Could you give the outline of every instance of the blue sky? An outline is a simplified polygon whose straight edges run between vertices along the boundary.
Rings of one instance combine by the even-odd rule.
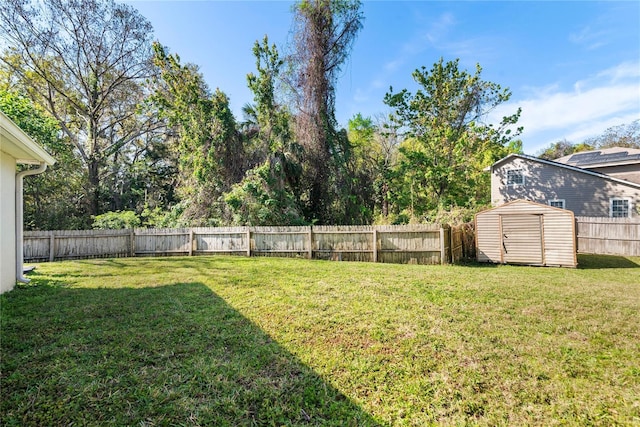
[[[412,71],[423,66],[429,68],[442,57],[445,61],[459,58],[461,67],[473,73],[477,62],[483,67],[482,78],[511,89],[513,98],[490,116],[493,122],[521,107],[523,111],[519,124],[525,128],[521,136],[526,154],[535,154],[551,143],[564,139],[577,143],[591,136],[597,136],[609,127],[629,123],[640,118],[640,1],[584,1],[363,1],[364,25],[354,45],[349,62],[344,65],[337,90],[336,113],[341,127],[356,113],[373,117],[391,112],[382,100],[391,85],[395,91],[405,88],[413,92],[418,88],[411,78]],[[271,42],[283,47],[289,39],[292,22],[291,2],[284,1],[130,1],[153,25],[156,38],[185,61],[197,64],[212,90],[218,87],[230,96],[232,108],[240,121],[242,105],[253,100],[246,84],[246,74],[255,70],[255,60],[251,51],[254,42],[267,34]]]

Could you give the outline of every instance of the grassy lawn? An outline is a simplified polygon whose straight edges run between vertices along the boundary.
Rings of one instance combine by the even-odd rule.
[[[205,257],[105,259],[41,264],[30,276],[33,281],[1,296],[0,424],[8,426],[100,425],[192,425],[215,426],[289,425],[382,426],[464,425],[640,425],[640,258],[581,256],[579,269],[476,265],[464,266],[419,266],[219,256]]]

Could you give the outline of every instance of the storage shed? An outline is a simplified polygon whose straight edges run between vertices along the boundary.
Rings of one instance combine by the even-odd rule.
[[[476,214],[475,219],[477,260],[481,262],[546,266],[577,267],[574,213],[570,211],[524,200],[516,200]]]

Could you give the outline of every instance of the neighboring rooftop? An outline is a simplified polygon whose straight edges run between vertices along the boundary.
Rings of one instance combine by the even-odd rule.
[[[604,149],[574,153],[554,160],[556,162],[578,167],[583,168],[590,168],[640,163],[640,149],[621,147],[613,147]]]

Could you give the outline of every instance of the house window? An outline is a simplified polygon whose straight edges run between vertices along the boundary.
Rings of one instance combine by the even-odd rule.
[[[507,185],[523,185],[524,183],[524,177],[523,170],[521,169],[515,169],[511,170],[507,170]]]
[[[611,198],[610,201],[610,217],[616,218],[617,217],[622,218],[631,217],[631,200],[628,198]]]
[[[555,199],[549,201],[549,206],[558,208],[563,209],[565,209],[565,200],[563,199]]]

